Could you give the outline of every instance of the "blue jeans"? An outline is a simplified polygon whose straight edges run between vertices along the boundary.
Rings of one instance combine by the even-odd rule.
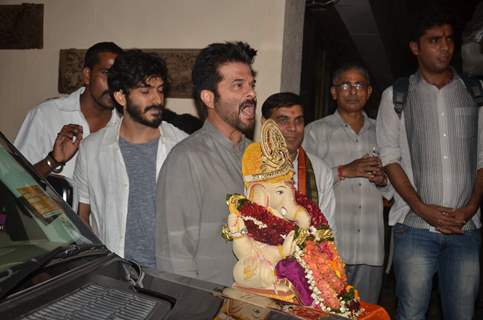
[[[464,235],[445,235],[427,230],[414,228],[398,223],[394,228],[394,258],[393,263],[396,280],[396,294],[398,301],[396,319],[401,320],[414,320],[425,319],[431,295],[433,277],[437,272],[439,280],[439,287],[444,320],[471,320],[473,316],[479,283],[479,262],[480,230],[467,231]]]

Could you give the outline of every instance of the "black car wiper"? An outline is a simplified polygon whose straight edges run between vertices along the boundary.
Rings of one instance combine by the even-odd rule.
[[[20,265],[7,270],[1,273],[6,274],[3,281],[0,282],[0,300],[2,299],[33,273],[39,270],[54,260],[58,259],[60,262],[63,259],[75,256],[87,251],[96,250],[96,253],[105,255],[109,252],[105,246],[97,244],[93,245],[84,245],[71,244],[71,245],[58,247],[43,256],[35,257]]]
[[[59,253],[51,259],[52,264],[54,259],[63,259],[70,258],[76,256],[84,256],[93,254],[96,255],[100,254],[104,255],[110,253],[106,246],[101,244],[82,244],[80,245],[76,244],[72,244],[67,246],[64,251]]]

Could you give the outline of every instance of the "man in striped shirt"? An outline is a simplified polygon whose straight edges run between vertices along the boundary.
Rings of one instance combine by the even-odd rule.
[[[483,161],[482,147],[478,143],[478,128],[482,115],[460,77],[450,66],[454,50],[454,36],[450,16],[433,12],[420,17],[409,46],[418,61],[418,71],[410,77],[407,98],[399,118],[393,102],[393,86],[386,89],[382,96],[377,123],[377,136],[383,164],[392,184],[398,193],[390,213],[389,224],[394,226],[394,268],[396,279],[396,294],[398,299],[397,319],[424,320],[429,305],[434,274],[438,275],[444,319],[472,320],[479,285],[480,217],[478,208],[480,204]]]
[[[370,303],[377,303],[383,279],[384,241],[383,196],[389,199],[391,189],[387,185],[387,180],[377,153],[375,120],[368,118],[363,110],[372,92],[368,71],[361,66],[349,64],[341,67],[334,73],[331,94],[337,105],[337,109],[335,113],[308,125],[305,131],[304,148],[324,160],[332,170],[334,177],[334,191],[336,200],[335,221],[337,231],[335,236],[338,249],[346,265],[346,271],[349,283],[359,290],[362,299]]]

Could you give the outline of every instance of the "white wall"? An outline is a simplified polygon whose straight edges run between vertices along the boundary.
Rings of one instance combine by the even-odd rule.
[[[135,1],[123,0],[30,0],[31,3],[44,3],[44,48],[39,50],[0,50],[0,129],[8,138],[13,139],[27,112],[35,105],[47,98],[57,96],[58,66],[59,49],[74,48],[87,48],[98,41],[113,41],[124,48],[202,48],[212,42],[232,40],[243,40],[259,51],[253,68],[258,71],[257,86],[259,107],[268,95],[279,90],[281,81],[282,54],[285,8],[285,0],[139,0]],[[194,113],[194,106],[191,99],[168,99],[168,106],[177,112],[187,112]],[[0,4],[19,4],[25,1],[10,1],[0,0]]]

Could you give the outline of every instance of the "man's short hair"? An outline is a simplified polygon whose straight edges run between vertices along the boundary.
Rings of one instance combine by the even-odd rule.
[[[368,84],[370,84],[370,78],[368,70],[363,66],[359,64],[355,63],[346,63],[338,68],[333,74],[332,81],[332,85],[336,85],[337,80],[341,77],[342,74],[350,70],[355,70],[361,73],[366,79]]]
[[[127,96],[131,89],[139,87],[147,80],[151,78],[161,78],[164,84],[165,93],[168,86],[168,73],[165,61],[158,55],[154,53],[148,53],[135,49],[131,49],[123,52],[117,57],[113,65],[108,72],[108,84],[110,93],[117,110],[122,113],[123,109],[115,100],[113,96],[115,92],[121,91]]]
[[[200,95],[202,90],[207,90],[212,91],[218,98],[217,85],[223,79],[219,73],[219,67],[224,64],[234,62],[244,63],[250,66],[250,69],[257,51],[244,42],[226,42],[224,43],[213,43],[203,49],[197,57],[192,70],[192,80],[194,88],[193,95],[196,102],[199,106],[203,105]],[[203,114],[206,115],[206,108],[203,108]],[[253,69],[251,73],[255,74]]]
[[[84,59],[84,68],[92,69],[95,65],[99,63],[99,54],[105,52],[114,53],[118,55],[122,53],[123,51],[119,46],[112,42],[99,42],[88,48],[85,54]]]
[[[272,114],[274,109],[285,107],[290,107],[294,105],[299,105],[303,108],[302,100],[300,96],[294,93],[290,92],[279,92],[281,93],[276,93],[269,96],[265,101],[262,106],[262,114],[265,119],[269,119]]]
[[[456,20],[453,15],[449,14],[449,12],[443,8],[438,6],[433,5],[425,8],[421,10],[416,14],[412,17],[413,21],[412,25],[412,29],[410,33],[410,41],[418,42],[421,36],[428,30],[434,27],[446,25],[450,25],[455,28]]]

